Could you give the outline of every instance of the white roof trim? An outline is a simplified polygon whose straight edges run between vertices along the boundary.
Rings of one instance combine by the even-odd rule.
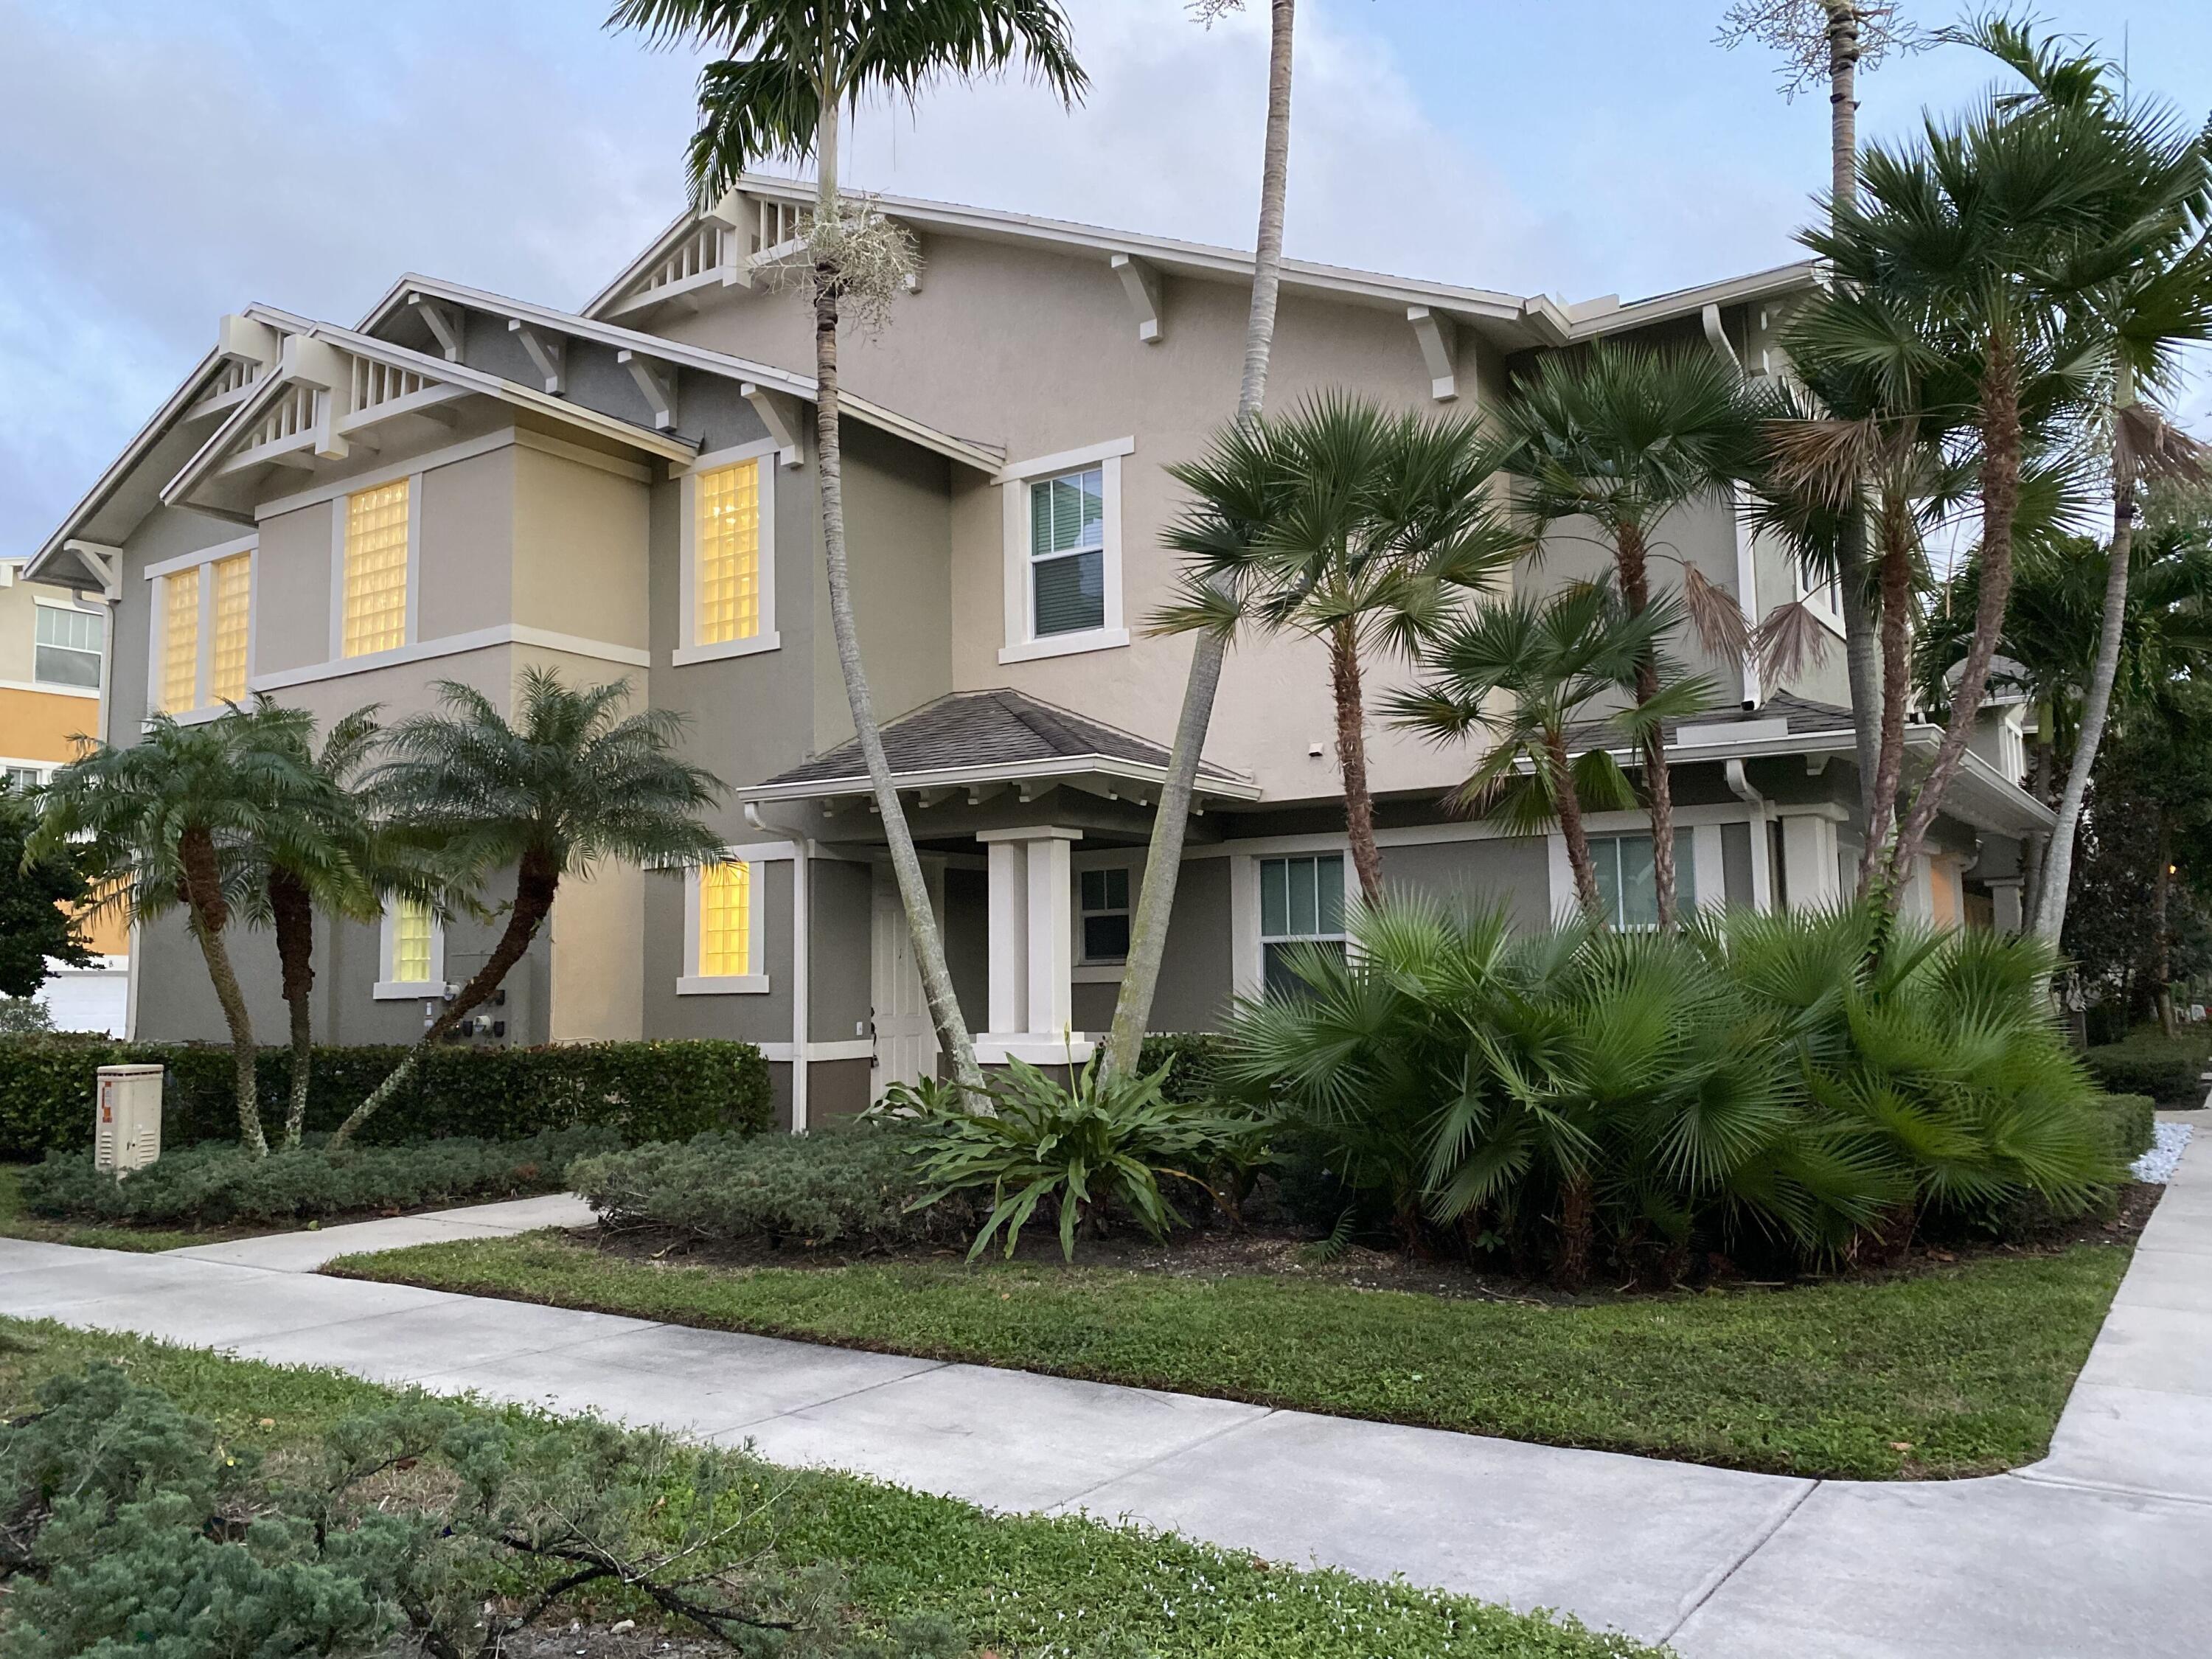
[[[620,349],[629,349],[702,373],[767,386],[812,404],[818,386],[812,377],[606,322],[438,279],[411,274],[404,276],[374,305],[359,326],[364,335],[402,309],[410,291],[429,294]],[[866,423],[986,472],[995,471],[1005,461],[1003,448],[949,434],[865,398],[841,390],[840,403],[845,411]]]
[[[1158,787],[1164,780],[1164,767],[1094,753],[1024,762],[945,768],[894,775],[900,790],[1050,780],[1096,775],[1122,778]],[[755,786],[736,791],[740,800],[799,799],[866,794],[872,787],[865,772],[822,779]],[[1196,787],[1198,794],[1254,801],[1261,798],[1261,788],[1246,780],[1201,775]]]

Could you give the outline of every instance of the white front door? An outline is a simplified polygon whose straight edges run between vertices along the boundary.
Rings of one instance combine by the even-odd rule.
[[[886,1088],[894,1082],[915,1082],[933,1071],[939,1044],[928,1011],[915,950],[893,871],[878,865],[872,871],[872,983],[873,1052],[871,1097],[879,1099]]]

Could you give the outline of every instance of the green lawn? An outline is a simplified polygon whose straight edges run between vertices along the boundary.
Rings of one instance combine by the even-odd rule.
[[[23,1206],[18,1179],[21,1165],[0,1164],[0,1236],[70,1245],[139,1252],[156,1252],[195,1244],[203,1244],[237,1235],[230,1232],[174,1231],[77,1224],[49,1220],[30,1215]]]
[[[1373,1659],[1374,1656],[1458,1655],[1492,1659],[1620,1659],[1655,1651],[1637,1644],[1457,1597],[1328,1572],[1295,1571],[1176,1539],[1080,1520],[993,1516],[965,1504],[830,1474],[763,1468],[763,1480],[788,1493],[777,1545],[793,1564],[829,1559],[844,1566],[855,1604],[869,1617],[932,1610],[949,1613],[978,1651],[1020,1659],[1060,1656],[1155,1655],[1163,1659]],[[275,1453],[303,1443],[343,1415],[390,1397],[386,1391],[331,1373],[282,1369],[128,1339],[0,1319],[0,1418],[24,1412],[43,1377],[97,1358],[113,1358],[218,1427],[227,1442]]]
[[[1457,1300],[1252,1275],[1207,1279],[1058,1265],[872,1264],[747,1269],[652,1263],[602,1253],[555,1232],[498,1241],[434,1245],[342,1259],[331,1271],[485,1295],[1213,1395],[1314,1411],[1804,1475],[1875,1478],[1978,1475],[2039,1458],[2127,1264],[2127,1246],[2084,1243],[2053,1255],[1987,1258],[1911,1278],[1553,1305]]]

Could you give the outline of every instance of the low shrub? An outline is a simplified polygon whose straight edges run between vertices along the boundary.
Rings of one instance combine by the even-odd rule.
[[[607,1127],[628,1143],[683,1139],[709,1130],[755,1133],[773,1121],[769,1072],[757,1047],[733,1041],[565,1044],[538,1048],[434,1048],[398,1095],[361,1133],[362,1140],[393,1144],[448,1134],[509,1139],[550,1129],[586,1125]],[[159,1064],[165,1067],[163,1135],[167,1146],[233,1138],[236,1129],[231,1051],[216,1045],[113,1043],[78,1039],[0,1040],[0,1159],[21,1160],[90,1145],[95,1072],[103,1065]],[[314,1049],[307,1121],[310,1130],[332,1130],[390,1073],[407,1050],[398,1046],[324,1047]],[[258,1079],[264,1114],[289,1091],[289,1050],[268,1047],[258,1056]]]
[[[2202,1106],[2209,1086],[2201,1079],[2208,1064],[2208,1043],[2202,1036],[2185,1035],[2169,1038],[2154,1026],[2134,1031],[2119,1042],[2091,1047],[2083,1051],[2081,1060],[2100,1087],[2113,1094],[2148,1096],[2159,1107],[2172,1109]]]
[[[1166,1067],[1160,1091],[1164,1099],[1175,1103],[1202,1105],[1218,1101],[1232,1087],[1224,1065],[1229,1052],[1225,1036],[1211,1031],[1148,1034],[1142,1043],[1137,1071],[1146,1076]]]
[[[915,1208],[925,1191],[915,1156],[925,1134],[908,1122],[871,1117],[804,1134],[749,1136],[705,1133],[684,1142],[655,1144],[582,1159],[570,1170],[570,1182],[609,1224],[667,1226],[708,1241],[871,1250],[965,1237],[973,1210],[963,1203]]]
[[[234,1146],[210,1143],[180,1148],[120,1180],[94,1169],[85,1152],[56,1152],[23,1171],[19,1181],[25,1207],[35,1215],[88,1222],[199,1226],[295,1222],[357,1213],[440,1206],[564,1189],[572,1163],[618,1144],[610,1129],[586,1127],[544,1131],[526,1139],[497,1141],[455,1137],[408,1146],[350,1146],[332,1149],[315,1144],[256,1158]]]
[[[2156,1102],[2144,1095],[2106,1094],[2096,1098],[2108,1155],[2118,1164],[2130,1165],[2151,1149],[2155,1141]]]

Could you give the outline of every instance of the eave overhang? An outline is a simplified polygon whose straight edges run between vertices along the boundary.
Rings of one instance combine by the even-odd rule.
[[[943,790],[949,793],[1012,785],[1040,795],[1046,787],[1066,784],[1103,793],[1091,784],[1124,785],[1115,793],[1148,805],[1157,800],[1167,769],[1119,757],[1092,754],[1031,761],[917,769],[893,774],[895,785],[901,793]],[[865,773],[754,786],[736,790],[738,800],[753,802],[826,800],[872,795],[872,783]],[[1197,780],[1196,796],[1224,800],[1255,801],[1262,797],[1257,784],[1208,767]]]

